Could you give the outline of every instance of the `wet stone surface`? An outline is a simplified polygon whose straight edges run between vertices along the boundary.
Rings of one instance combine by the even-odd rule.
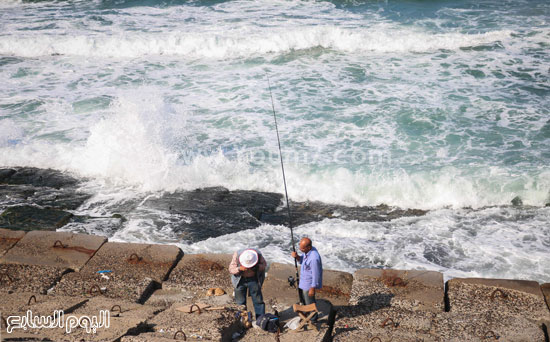
[[[71,221],[72,215],[69,211],[77,209],[91,196],[78,189],[80,180],[59,171],[49,169],[27,168],[12,168],[8,169],[0,169],[0,217],[0,227],[18,230],[54,230]]]
[[[16,230],[30,231],[33,230],[45,230],[54,231],[68,223],[73,215],[69,212],[62,210],[50,208],[45,209],[28,205],[24,205],[7,208],[0,216],[0,227]]]
[[[288,225],[288,219],[286,211],[283,206],[283,195],[276,193],[236,190],[230,191],[222,187],[211,187],[185,192],[178,192],[162,195],[162,197],[148,199],[143,206],[148,208],[170,212],[184,218],[173,223],[175,231],[179,233],[184,240],[199,241],[211,237],[215,237],[243,230],[255,228],[265,223],[279,225]],[[383,205],[372,207],[349,207],[318,202],[293,202],[291,205],[293,222],[295,226],[326,219],[337,218],[344,220],[373,221],[386,221],[405,216],[418,216],[425,215],[427,211],[411,209],[404,210]]]
[[[19,167],[15,168],[0,169],[0,184],[17,185],[31,185],[37,187],[46,187],[58,189],[76,186],[79,182],[78,180],[68,175],[58,171],[50,169],[43,169],[28,167]]]
[[[45,229],[54,230],[61,227],[81,232],[100,230],[106,234],[114,234],[126,221],[126,217],[138,213],[149,212],[166,213],[172,230],[183,240],[195,242],[244,230],[256,228],[262,224],[288,225],[288,217],[284,207],[282,194],[276,193],[241,190],[231,191],[222,187],[212,187],[186,191],[179,191],[140,198],[128,199],[119,203],[102,203],[108,212],[104,217],[74,216],[70,212],[79,208],[92,196],[79,190],[82,180],[65,173],[55,170],[31,168],[0,169],[0,228],[27,230]],[[370,221],[387,221],[406,216],[418,216],[425,215],[427,211],[412,209],[405,210],[384,205],[373,207],[349,207],[318,202],[292,202],[291,206],[294,226],[334,218],[345,220]],[[159,214],[152,214],[153,221],[158,222],[159,228],[166,226],[166,220],[157,220]],[[120,220],[109,220],[113,218],[120,218]]]

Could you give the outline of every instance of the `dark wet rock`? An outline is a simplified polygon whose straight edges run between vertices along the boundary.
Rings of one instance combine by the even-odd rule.
[[[435,264],[447,267],[451,258],[448,252],[443,245],[437,245],[433,246],[431,245],[426,247],[423,254],[426,259],[430,262]]]
[[[91,196],[78,190],[79,181],[73,177],[58,171],[48,169],[26,168],[11,168],[9,169],[0,169],[0,208],[3,207],[25,204],[32,204],[44,207],[49,207],[66,210],[75,210]]]
[[[122,222],[128,221],[127,220],[123,215],[119,214],[113,214],[111,217],[111,218],[118,219]]]
[[[28,168],[13,168],[11,169],[4,169],[0,170],[0,184],[20,185],[24,184],[39,187],[47,187],[59,189],[66,187],[73,187],[77,185],[79,181],[77,179],[55,170],[50,169]]]
[[[0,212],[6,210],[0,223],[0,227],[25,230],[36,229],[56,229],[68,222],[84,232],[97,226],[109,226],[109,232],[116,230],[134,214],[148,214],[148,210],[169,213],[170,227],[185,240],[195,242],[248,229],[256,228],[262,224],[283,225],[289,226],[288,214],[284,204],[284,197],[278,193],[241,190],[231,191],[222,187],[215,187],[170,193],[150,197],[141,204],[141,199],[132,199],[123,205],[119,203],[108,209],[116,222],[106,221],[107,217],[71,216],[64,212],[78,209],[91,196],[78,190],[79,180],[62,172],[48,169],[26,168],[0,168]],[[291,202],[292,220],[293,226],[335,218],[346,220],[369,221],[387,221],[405,216],[423,216],[427,211],[413,209],[405,210],[384,205],[372,207],[349,207],[318,202]],[[166,226],[166,219],[161,219],[157,216],[151,216],[152,222],[160,227]]]
[[[416,209],[409,209],[405,210],[391,207],[383,204],[378,206],[371,206],[351,207],[339,205],[329,204],[314,201],[312,202],[297,202],[291,204],[293,224],[299,225],[311,222],[321,221],[327,218],[331,219],[336,218],[344,220],[356,220],[362,222],[376,222],[387,221],[406,216],[420,216],[425,215],[427,211]],[[283,221],[285,225],[289,222],[287,216],[283,216]],[[287,212],[279,211],[280,216]],[[263,222],[271,223],[268,220]]]
[[[0,169],[0,211],[4,211],[0,216],[0,227],[16,230],[54,230],[66,224],[74,216],[67,210],[74,210],[81,206],[91,196],[78,190],[79,180],[62,172],[49,169],[27,168],[10,168],[8,169]]]
[[[54,230],[61,227],[67,223],[73,215],[71,213],[61,210],[50,208],[45,209],[28,205],[11,207],[4,211],[0,216],[0,228],[6,228],[14,230],[23,230],[27,231],[34,230]]]
[[[91,196],[73,189],[59,189],[29,186],[30,185],[0,185],[0,205],[9,206],[19,204],[34,204],[45,207],[50,207],[69,210],[75,210]]]
[[[282,206],[283,202],[283,195],[276,193],[239,190],[230,191],[222,187],[210,187],[187,192],[178,192],[166,194],[157,198],[150,198],[144,202],[143,207],[159,210],[181,215],[182,219],[174,223],[174,228],[185,240],[198,241],[211,237],[215,237],[257,227],[264,223],[276,225],[289,225],[286,207]],[[414,209],[404,210],[382,205],[374,207],[349,207],[318,202],[295,202],[291,204],[292,222],[293,226],[335,218],[346,220],[369,221],[386,221],[405,216],[417,216],[424,215],[426,211]]]
[[[185,240],[198,241],[211,237],[219,236],[246,229],[256,228],[262,223],[261,219],[263,214],[273,214],[281,202],[282,197],[280,194],[251,191],[232,191],[219,187],[214,187],[185,192],[178,192],[170,194],[166,194],[159,198],[149,198],[142,206],[181,215],[183,219],[178,221],[174,230],[182,235]]]
[[[522,201],[521,197],[517,196],[513,198],[511,202],[513,206],[519,206],[523,205],[523,201]]]

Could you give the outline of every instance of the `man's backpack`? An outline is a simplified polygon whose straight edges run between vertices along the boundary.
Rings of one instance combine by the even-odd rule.
[[[274,333],[279,329],[279,319],[280,318],[275,315],[268,313],[267,313],[258,317],[256,324],[257,326],[266,331]]]

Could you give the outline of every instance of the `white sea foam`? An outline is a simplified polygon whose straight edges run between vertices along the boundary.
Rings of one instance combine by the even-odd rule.
[[[464,47],[472,47],[507,40],[512,31],[497,31],[481,34],[446,33],[436,34],[398,30],[390,31],[380,29],[349,29],[332,26],[316,26],[301,28],[277,28],[263,29],[259,33],[257,28],[228,33],[175,32],[165,33],[126,33],[118,35],[82,35],[78,36],[50,34],[46,35],[16,34],[0,37],[0,54],[27,57],[36,57],[56,54],[73,56],[96,57],[137,58],[151,55],[182,56],[188,58],[210,58],[219,59],[256,56],[274,53],[278,54],[320,47],[333,50],[351,53],[370,54],[421,52],[430,52],[443,49],[454,50]]]
[[[230,189],[246,189],[279,192],[283,190],[281,175],[276,163],[261,169],[254,169],[244,161],[227,158],[221,151],[209,156],[198,155],[187,164],[183,164],[174,151],[170,151],[147,135],[146,130],[141,124],[129,126],[133,121],[126,118],[123,125],[128,128],[121,131],[117,123],[116,133],[108,128],[108,123],[102,121],[94,128],[85,146],[77,147],[59,144],[32,143],[24,146],[9,146],[0,148],[1,154],[0,163],[5,166],[23,166],[46,167],[69,171],[81,176],[94,178],[101,182],[106,182],[112,186],[133,188],[136,192],[188,190],[210,186],[224,186]],[[313,200],[348,205],[375,205],[383,203],[406,208],[420,208],[431,209],[449,206],[457,208],[469,206],[474,207],[510,204],[511,199],[517,195],[521,196],[525,204],[543,206],[548,200],[548,190],[550,186],[550,171],[542,172],[531,177],[525,176],[516,180],[504,169],[495,168],[468,173],[450,167],[427,173],[390,172],[386,171],[368,174],[350,171],[344,167],[331,171],[313,172],[303,165],[287,165],[287,175],[290,197],[297,201]]]
[[[91,126],[87,137],[81,143],[45,142],[39,140],[23,141],[17,140],[23,135],[21,128],[8,121],[0,121],[3,125],[0,148],[0,166],[31,166],[65,170],[119,187],[129,187],[138,192],[187,190],[210,186],[224,186],[230,189],[245,189],[282,192],[283,188],[275,144],[261,146],[261,152],[267,147],[274,149],[267,159],[263,153],[257,154],[254,147],[244,151],[262,158],[250,159],[227,153],[222,148],[201,150],[199,141],[193,143],[181,138],[191,126],[192,114],[169,107],[149,90],[150,95],[140,99],[130,99],[124,96],[113,102],[106,116]],[[331,154],[336,161],[335,167],[318,169],[291,152],[284,149],[290,198],[297,201],[313,200],[348,205],[375,205],[384,203],[405,208],[479,207],[495,205],[507,205],[516,196],[521,196],[525,204],[543,206],[548,200],[550,185],[550,172],[544,169],[517,177],[511,171],[499,166],[462,169],[450,166],[424,171],[409,171],[393,168],[390,160],[375,160],[370,169],[350,170],[351,163],[337,163],[343,152],[337,149]],[[360,145],[352,159],[360,157],[362,163],[372,163],[372,160],[364,160]]]
[[[7,8],[20,6],[23,2],[22,0],[2,0],[4,1],[0,1],[0,8]]]
[[[535,228],[550,217],[550,209],[532,209],[490,208],[477,211],[440,209],[421,217],[403,218],[389,222],[350,222],[334,219],[304,225],[293,229],[297,240],[308,235],[322,254],[324,267],[352,272],[363,267],[389,267],[397,269],[422,269],[443,272],[446,278],[455,277],[481,277],[515,279],[529,279],[544,282],[550,280],[550,269],[544,261],[547,257],[547,246],[550,241],[549,231]],[[191,244],[177,244],[187,253],[231,253],[236,249],[251,246],[267,246],[261,250],[270,262],[292,263],[288,253],[291,249],[289,239],[290,231],[287,227],[264,225],[256,229],[243,231]],[[119,234],[119,238],[139,241],[129,228],[125,233]],[[517,214],[533,218],[516,221]]]

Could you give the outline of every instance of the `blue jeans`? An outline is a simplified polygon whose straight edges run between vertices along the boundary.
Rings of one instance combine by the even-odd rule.
[[[309,295],[309,290],[304,290],[300,288],[299,290],[300,292],[300,300],[304,299],[304,304],[307,305],[314,303],[316,303],[316,301],[315,296],[311,297]],[[318,314],[316,314],[312,317],[311,321],[313,322],[316,322],[318,318]]]
[[[235,290],[235,298],[236,304],[241,305],[246,305],[246,300],[247,290],[252,300],[256,317],[257,318],[265,313],[265,305],[262,294],[260,286],[256,277],[248,278],[242,277],[239,282]]]

